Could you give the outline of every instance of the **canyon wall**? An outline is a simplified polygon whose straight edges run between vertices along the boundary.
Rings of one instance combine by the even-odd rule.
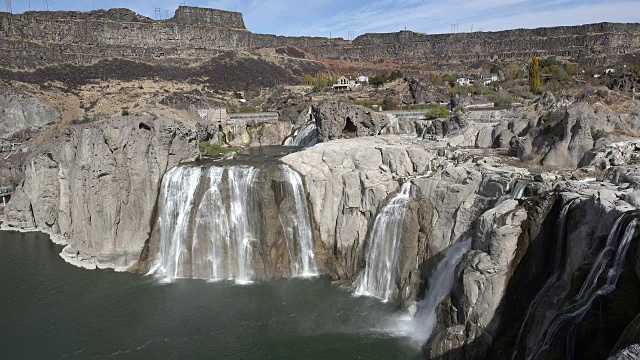
[[[101,267],[122,268],[138,261],[140,253],[150,234],[161,179],[169,168],[181,161],[198,156],[197,131],[196,125],[171,120],[167,118],[122,117],[67,129],[54,140],[50,148],[33,157],[26,165],[24,182],[15,192],[6,210],[9,227],[34,228],[55,235],[68,245],[63,252],[63,257],[76,265],[91,268]]]
[[[79,64],[91,63],[104,58],[120,57],[154,61],[177,59],[187,63],[210,57],[222,50],[244,50],[288,46],[303,48],[319,58],[351,57],[372,60],[387,58],[403,61],[419,61],[448,64],[468,64],[480,61],[515,60],[529,59],[532,55],[565,57],[581,63],[605,63],[640,52],[640,24],[601,23],[578,26],[512,30],[506,31],[430,35],[406,31],[384,34],[365,34],[350,42],[340,38],[308,37],[290,37],[252,33],[246,29],[241,13],[211,9],[180,6],[172,19],[154,21],[126,9],[116,9],[85,12],[28,12],[21,14],[0,13],[0,47],[4,55],[0,59],[0,66],[22,69],[67,62]]]

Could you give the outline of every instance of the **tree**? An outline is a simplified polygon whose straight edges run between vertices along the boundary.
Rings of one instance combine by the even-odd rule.
[[[531,61],[529,68],[529,87],[531,92],[535,94],[539,94],[541,89],[540,70],[540,66],[538,58],[534,56]]]
[[[307,73],[307,74],[304,75],[304,82],[308,85],[313,85],[314,81],[314,80],[313,76]]]

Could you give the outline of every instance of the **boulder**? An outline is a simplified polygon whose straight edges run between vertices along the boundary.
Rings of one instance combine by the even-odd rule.
[[[362,106],[352,105],[333,100],[312,107],[312,111],[318,128],[318,137],[320,142],[324,142],[335,139],[371,136],[379,134],[381,130],[389,124],[389,119],[384,115]]]

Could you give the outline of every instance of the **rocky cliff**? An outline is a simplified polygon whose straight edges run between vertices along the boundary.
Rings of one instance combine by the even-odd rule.
[[[612,145],[592,155],[592,165],[584,173],[601,173],[602,182],[568,180],[575,176],[570,172],[534,175],[523,169],[507,165],[509,161],[501,156],[487,156],[484,151],[460,150],[452,151],[418,143],[405,137],[385,137],[330,141],[282,159],[304,176],[311,210],[312,225],[324,253],[326,272],[348,284],[356,284],[365,266],[374,220],[404,182],[411,182],[415,190],[406,212],[392,281],[396,300],[410,308],[431,290],[429,279],[449,248],[471,238],[471,249],[457,266],[452,293],[437,308],[437,322],[426,350],[429,359],[498,359],[529,356],[538,351],[553,357],[570,350],[578,358],[602,358],[608,356],[622,335],[628,345],[636,327],[625,330],[640,310],[634,296],[640,289],[640,274],[635,270],[637,237],[632,231],[630,252],[615,264],[626,264],[609,272],[609,276],[624,269],[617,286],[598,291],[585,277],[590,267],[597,267],[603,243],[619,241],[638,204],[636,145]],[[573,287],[581,287],[583,292],[595,291],[592,296],[604,309],[587,306],[580,308],[580,318],[567,321],[563,307],[580,299]],[[548,334],[572,338],[576,343],[569,348]],[[629,304],[623,309],[615,307],[615,302]],[[603,315],[608,321],[599,322]]]
[[[0,12],[0,46],[4,55],[0,59],[0,66],[12,68],[29,68],[67,62],[79,64],[91,63],[104,58],[120,57],[156,61],[176,59],[186,63],[213,56],[220,50],[240,50],[291,46],[306,49],[319,58],[338,58],[347,57],[371,60],[386,58],[403,61],[455,64],[468,64],[480,61],[513,60],[529,59],[532,55],[565,57],[581,63],[600,64],[640,52],[640,25],[603,23],[579,26],[513,30],[505,31],[431,35],[404,31],[386,34],[366,34],[351,41],[318,37],[289,37],[251,33],[247,31],[241,14],[219,10],[180,6],[172,19],[155,21],[124,9],[101,10],[84,13],[63,11],[57,12],[28,12],[17,15]]]
[[[17,134],[23,131],[34,130],[39,130],[50,124],[60,121],[60,115],[48,104],[36,98],[14,94],[12,95],[0,95],[0,108],[2,110],[0,114],[0,140],[6,140],[11,139]]]
[[[36,228],[59,236],[68,244],[63,253],[64,257],[77,265],[90,268],[101,267],[123,268],[136,262],[144,245],[149,237],[161,179],[168,168],[183,160],[195,157],[198,152],[196,126],[164,118],[124,117],[112,119],[89,125],[72,127],[54,141],[49,150],[32,158],[26,166],[24,183],[16,191],[7,209],[8,225],[23,228]]]

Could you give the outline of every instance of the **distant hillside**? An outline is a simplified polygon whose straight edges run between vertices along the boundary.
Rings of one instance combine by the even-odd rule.
[[[251,33],[246,29],[242,14],[213,9],[180,6],[172,19],[155,21],[126,9],[116,9],[85,12],[28,12],[21,14],[0,13],[0,66],[15,69],[28,69],[62,63],[91,64],[106,58],[122,58],[147,62],[173,64],[193,64],[216,55],[222,50],[248,50],[264,48],[295,47],[304,50],[305,56],[323,59],[355,58],[370,61],[388,58],[403,62],[427,62],[431,64],[471,64],[477,62],[523,60],[535,55],[564,57],[580,63],[601,64],[640,54],[640,24],[601,23],[578,26],[512,30],[506,31],[429,35],[406,31],[384,34],[366,34],[351,41],[318,37],[289,37]]]

